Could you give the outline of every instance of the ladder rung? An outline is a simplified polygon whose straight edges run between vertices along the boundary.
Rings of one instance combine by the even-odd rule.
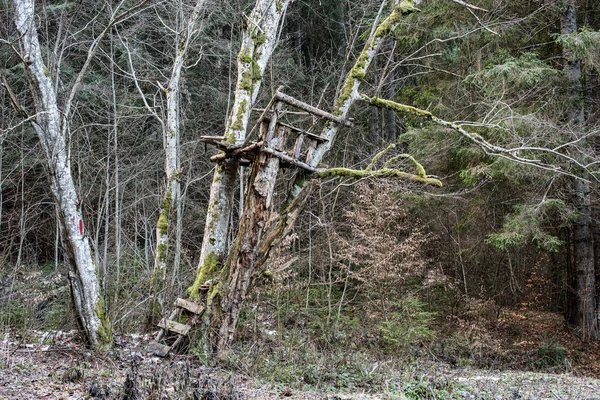
[[[175,306],[183,308],[195,314],[201,315],[204,311],[204,307],[195,303],[186,300],[181,298],[177,298],[175,302]]]
[[[150,343],[149,344],[147,348],[148,352],[156,356],[161,357],[165,357],[169,352],[171,348],[170,346],[164,345],[159,343],[155,341],[154,341]]]
[[[163,319],[162,319],[158,325],[160,327],[179,334],[182,335],[187,335],[189,332],[191,328],[189,325],[185,325],[174,321]]]

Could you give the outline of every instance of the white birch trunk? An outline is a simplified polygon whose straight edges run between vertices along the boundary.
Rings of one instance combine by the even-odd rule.
[[[67,123],[61,116],[58,108],[56,94],[51,80],[50,73],[43,61],[35,23],[33,0],[14,0],[16,27],[19,33],[21,48],[30,86],[34,97],[37,116],[33,124],[38,134],[47,159],[52,189],[59,212],[64,256],[69,269],[68,275],[73,299],[81,328],[86,340],[94,347],[102,347],[112,344],[112,334],[108,318],[100,291],[97,274],[79,206],[78,198],[71,173],[70,160],[66,141]]]
[[[225,136],[230,144],[240,145],[245,141],[251,112],[258,95],[265,70],[277,43],[279,31],[289,4],[292,0],[258,0],[248,19],[248,26],[243,36],[241,48],[238,57],[238,75],[234,101],[225,131]],[[198,288],[207,280],[213,278],[217,271],[215,264],[222,265],[228,254],[228,238],[230,216],[233,208],[233,199],[235,191],[238,165],[235,160],[226,160],[216,168],[211,188],[200,259],[196,280],[189,290],[192,297],[198,296]]]
[[[176,43],[176,52],[171,72],[169,83],[166,89],[167,111],[166,120],[164,124],[163,141],[165,152],[165,165],[166,187],[160,207],[160,213],[156,228],[156,250],[152,280],[151,294],[153,297],[150,301],[147,316],[147,325],[154,325],[155,319],[160,316],[162,310],[156,295],[165,279],[167,266],[167,259],[169,244],[169,230],[173,225],[170,221],[174,210],[179,210],[180,194],[179,160],[180,156],[179,142],[180,138],[180,88],[182,71],[198,20],[206,0],[198,0],[193,10],[183,27],[182,32]]]

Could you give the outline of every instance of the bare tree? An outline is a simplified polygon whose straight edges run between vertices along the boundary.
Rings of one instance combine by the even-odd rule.
[[[274,205],[273,193],[282,158],[311,172],[317,172],[317,166],[330,148],[340,125],[347,124],[346,117],[352,104],[360,97],[358,89],[370,65],[388,34],[396,28],[404,16],[415,11],[414,1],[397,1],[392,12],[372,33],[343,85],[332,115],[296,101],[280,93],[276,94],[270,124],[262,124],[261,133],[265,146],[258,142],[253,147],[261,147],[261,152],[253,161],[244,200],[244,209],[233,246],[229,250],[226,244],[228,226],[237,160],[232,155],[237,154],[235,150],[227,156],[218,170],[212,187],[201,261],[195,283],[190,289],[191,297],[199,297],[201,285],[208,285],[208,302],[210,307],[211,343],[218,359],[225,358],[234,337],[236,324],[247,293],[266,260],[275,240],[286,232],[286,228],[294,223],[304,198],[299,191],[307,180],[301,178],[292,190],[290,200],[281,213],[273,213]],[[265,2],[259,1],[252,14],[239,57],[239,71],[236,101],[224,139],[241,150],[245,144],[249,108],[256,95],[265,65],[255,60],[257,52],[264,58],[266,44],[271,52],[275,44],[279,22],[285,10],[275,3],[265,10]],[[284,103],[303,108],[320,117],[327,119],[324,130],[308,149],[307,162],[303,163],[272,150],[283,145],[286,128],[277,124],[277,115]],[[317,176],[344,175],[349,169],[318,171]],[[424,175],[422,180],[429,181]]]
[[[177,11],[179,23],[175,28],[175,53],[168,84],[164,91],[166,99],[166,117],[161,117],[148,103],[138,81],[135,82],[146,107],[159,122],[162,128],[163,142],[165,153],[165,169],[166,185],[160,206],[159,216],[156,227],[156,250],[154,260],[154,266],[151,281],[151,299],[148,305],[147,320],[148,325],[154,324],[163,311],[159,294],[166,275],[169,246],[169,233],[175,225],[179,230],[181,215],[180,155],[181,119],[181,87],[182,73],[191,44],[196,34],[197,28],[197,23],[204,8],[206,0],[197,0],[192,10],[186,14],[183,3],[179,3]],[[133,66],[131,59],[131,53],[129,53],[130,65],[134,79]],[[179,240],[177,240],[175,252],[179,254]],[[170,223],[174,214],[176,218],[176,225]],[[175,237],[181,237],[178,229]]]
[[[95,263],[93,259],[88,236],[85,227],[71,170],[70,150],[68,144],[70,132],[70,123],[76,96],[82,84],[84,76],[101,42],[112,27],[121,22],[144,6],[144,0],[126,11],[122,11],[125,1],[121,1],[111,11],[109,23],[92,41],[82,66],[67,94],[62,106],[59,107],[57,84],[60,80],[49,70],[44,61],[36,27],[35,5],[33,0],[14,0],[15,22],[21,48],[21,57],[24,63],[30,90],[35,101],[35,114],[29,118],[38,135],[44,151],[48,167],[52,189],[59,215],[63,254],[68,267],[68,277],[79,324],[85,338],[90,345],[96,348],[110,346],[112,342],[112,330],[99,285]]]

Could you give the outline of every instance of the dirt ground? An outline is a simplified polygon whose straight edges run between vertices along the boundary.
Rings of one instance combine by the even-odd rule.
[[[118,338],[114,349],[100,354],[90,352],[81,346],[74,332],[32,332],[27,339],[5,333],[0,343],[0,399],[204,399],[357,399],[361,400],[423,398],[482,399],[600,399],[600,380],[566,374],[549,374],[513,371],[489,371],[451,367],[445,364],[429,365],[413,376],[418,378],[407,383],[402,371],[390,375],[386,388],[372,391],[368,388],[336,390],[291,389],[283,385],[262,382],[258,379],[232,372],[203,365],[195,356],[173,356],[163,359],[150,356],[143,351],[148,338],[135,335]]]

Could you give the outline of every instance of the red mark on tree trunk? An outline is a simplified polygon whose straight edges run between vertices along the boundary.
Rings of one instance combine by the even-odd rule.
[[[83,235],[84,231],[83,222],[82,220],[79,220],[79,230],[81,235]]]

